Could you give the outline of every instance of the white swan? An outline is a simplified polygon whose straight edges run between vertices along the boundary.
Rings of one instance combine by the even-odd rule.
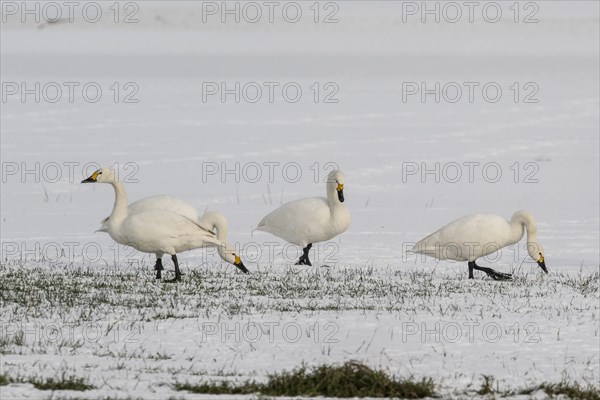
[[[161,210],[165,210],[182,215],[198,223],[202,228],[212,232],[216,231],[216,237],[222,244],[216,247],[221,258],[228,263],[232,264],[245,273],[249,272],[241,261],[234,248],[227,242],[228,230],[228,221],[224,215],[215,211],[210,211],[200,216],[195,208],[186,202],[177,198],[166,195],[158,195],[145,198],[132,203],[128,207],[129,212],[140,212],[152,209]]]
[[[171,210],[159,207],[159,202],[150,200],[146,206],[138,204],[131,209],[128,205],[127,195],[123,185],[117,178],[112,170],[104,168],[96,171],[81,183],[107,183],[112,185],[115,191],[115,201],[111,215],[102,221],[101,231],[106,232],[118,243],[132,247],[142,252],[155,254],[157,258],[155,268],[157,272],[157,279],[161,279],[162,263],[162,255],[167,254],[171,255],[175,268],[175,281],[180,281],[181,275],[176,254],[180,252],[208,246],[215,246],[219,248],[219,253],[227,262],[231,262],[243,271],[248,272],[238,256],[211,230],[215,227],[221,230],[221,236],[226,235],[227,228],[222,228],[223,220],[212,214],[201,223],[195,218],[188,211],[183,213],[175,208]]]
[[[326,241],[346,231],[350,224],[351,218],[348,209],[343,205],[344,199],[343,193],[345,177],[342,171],[332,171],[328,176],[326,186],[327,198],[320,197],[304,198],[286,203],[263,218],[255,229],[270,233],[283,239],[288,242],[296,244],[303,248],[303,253],[296,265],[311,265],[308,254],[313,243]]]
[[[533,216],[528,211],[517,211],[511,218],[510,222],[500,216],[489,214],[473,214],[465,216],[454,221],[416,243],[409,252],[426,255],[442,260],[468,261],[469,273],[469,279],[473,279],[473,269],[485,272],[494,279],[498,280],[511,279],[512,275],[497,272],[490,268],[484,268],[477,265],[476,260],[481,257],[494,253],[502,248],[519,242],[524,235],[524,230],[527,229],[527,247],[529,256],[548,274],[548,270],[545,265],[543,248],[537,239],[537,225]]]

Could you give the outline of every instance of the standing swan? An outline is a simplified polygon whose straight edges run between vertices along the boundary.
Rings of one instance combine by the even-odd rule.
[[[499,216],[490,214],[473,214],[465,216],[454,221],[416,243],[410,252],[429,256],[442,260],[468,261],[469,273],[469,279],[473,279],[473,269],[482,271],[495,280],[504,280],[511,279],[513,275],[498,272],[490,268],[479,267],[476,263],[477,258],[494,253],[504,247],[512,245],[520,241],[524,235],[524,230],[527,229],[527,248],[529,256],[536,262],[544,272],[548,273],[543,256],[544,251],[537,239],[537,225],[533,216],[528,211],[517,211],[512,216],[510,222]]]
[[[142,252],[154,253],[158,259],[155,268],[157,272],[157,279],[161,278],[162,263],[161,259],[164,254],[171,255],[175,268],[175,278],[170,282],[182,280],[176,253],[208,246],[217,246],[222,249],[218,254],[227,256],[226,261],[230,262],[229,251],[226,244],[217,238],[215,233],[211,231],[210,222],[214,222],[213,227],[220,223],[214,217],[203,225],[198,221],[183,214],[165,209],[137,206],[132,209],[128,206],[127,194],[123,185],[117,178],[112,170],[105,168],[96,171],[81,183],[108,183],[112,185],[115,191],[115,201],[113,209],[109,217],[102,221],[101,231],[106,232],[118,243],[132,247]],[[234,258],[234,265],[246,272],[247,271],[236,254],[231,254]]]
[[[309,259],[309,251],[313,243],[326,241],[346,231],[350,224],[351,218],[348,209],[343,205],[344,199],[343,193],[345,177],[342,171],[332,171],[328,176],[326,186],[327,198],[320,197],[304,198],[286,203],[263,218],[255,229],[267,232],[279,237],[288,242],[296,244],[303,248],[303,253],[295,265],[312,265]]]

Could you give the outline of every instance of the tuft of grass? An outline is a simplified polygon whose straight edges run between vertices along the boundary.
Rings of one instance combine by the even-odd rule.
[[[600,390],[597,388],[590,385],[585,387],[576,382],[572,383],[568,382],[562,382],[557,384],[543,383],[539,385],[521,390],[518,394],[530,395],[538,390],[542,390],[551,398],[558,396],[565,396],[570,399],[589,400],[600,400]]]
[[[564,396],[569,399],[588,400],[600,400],[600,389],[591,385],[585,387],[576,382],[569,382],[565,381],[558,383],[550,383],[546,382],[527,388],[515,391],[501,391],[496,383],[494,388],[495,380],[493,376],[483,375],[483,383],[477,394],[483,396],[501,395],[501,397],[519,395],[532,395],[538,391],[543,391],[549,399],[558,396]]]
[[[330,366],[324,365],[308,370],[304,366],[291,372],[284,372],[280,374],[271,375],[265,388],[260,392],[267,395],[307,396],[352,397],[397,397],[413,399],[427,397],[435,397],[434,386],[431,379],[423,379],[419,381],[414,381],[410,379],[395,379],[383,371],[376,371],[362,364],[354,362],[349,362],[341,366]]]
[[[179,391],[188,391],[193,393],[218,395],[223,394],[245,394],[260,393],[260,385],[250,381],[238,386],[234,385],[227,381],[223,381],[219,383],[209,382],[210,383],[204,382],[196,384],[187,382],[183,383],[178,382],[174,384],[174,388]]]
[[[87,382],[84,378],[73,376],[68,376],[64,373],[58,378],[42,378],[34,377],[24,381],[24,382],[31,383],[36,389],[43,390],[63,390],[84,391],[96,388]]]
[[[152,354],[149,356],[148,357],[149,359],[158,360],[167,360],[171,359],[171,356],[165,353],[163,353],[157,352],[156,354]]]
[[[479,391],[477,391],[477,394],[482,395],[487,395],[492,394],[497,392],[494,388],[493,386],[494,382],[494,377],[492,376],[487,375],[483,375],[484,382],[483,382],[481,387]]]
[[[9,385],[12,381],[12,380],[8,375],[4,374],[0,374],[0,386],[4,386]]]
[[[192,383],[175,383],[175,390],[185,390],[196,393],[213,394],[249,394],[258,393],[269,396],[303,396],[312,397],[316,396],[337,397],[396,397],[410,399],[417,399],[427,397],[435,397],[434,385],[432,379],[413,380],[409,378],[399,379],[389,376],[386,372],[374,370],[365,365],[355,362],[348,362],[340,366],[322,365],[308,369],[305,365],[293,370],[269,375],[266,383],[262,384],[252,381],[236,386],[228,382],[191,384]]]
[[[117,396],[111,397],[112,396],[107,396],[105,397],[100,397],[95,399],[98,400],[144,400],[144,398],[140,397],[135,398],[133,397],[121,397]],[[74,397],[70,396],[66,397],[57,397],[53,394],[47,399],[50,400],[87,400],[86,398],[82,397]],[[180,400],[182,399],[177,399],[171,398],[168,400]]]

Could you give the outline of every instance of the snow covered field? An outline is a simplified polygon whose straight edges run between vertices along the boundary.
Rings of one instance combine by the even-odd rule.
[[[63,375],[81,377],[95,388],[83,392],[61,391],[55,397],[193,398],[174,389],[173,383],[225,379],[237,382],[300,366],[360,361],[400,376],[433,377],[442,396],[473,397],[488,374],[504,389],[519,389],[538,383],[565,380],[600,386],[599,322],[600,204],[599,187],[599,7],[597,2],[520,2],[518,16],[511,2],[498,2],[503,18],[493,24],[493,6],[481,1],[469,23],[469,8],[458,2],[463,18],[452,24],[453,11],[439,2],[440,23],[431,15],[421,15],[420,2],[319,2],[317,23],[313,2],[298,2],[303,17],[293,24],[293,8],[283,17],[282,2],[269,23],[267,6],[258,1],[264,19],[248,23],[255,14],[240,3],[240,23],[223,13],[219,2],[132,2],[114,9],[104,2],[102,17],[95,23],[77,7],[72,22],[46,23],[43,18],[53,11],[39,5],[40,21],[22,12],[20,2],[2,2],[1,71],[2,88],[1,137],[2,185],[1,196],[0,373],[19,381],[0,387],[0,398],[49,398],[53,393],[36,389],[28,380]],[[180,254],[184,282],[172,286],[153,281],[153,257],[116,245],[106,234],[93,232],[111,211],[114,195],[109,185],[79,185],[97,166],[116,166],[123,177],[130,201],[165,192],[186,200],[200,210],[219,210],[228,216],[231,242],[236,244],[251,275],[243,276],[209,249]],[[523,242],[479,263],[517,276],[513,282],[494,282],[481,273],[468,282],[466,265],[405,255],[406,247],[465,213],[488,212],[510,217],[519,208],[535,214],[550,274],[545,277],[527,256]],[[345,195],[353,220],[348,232],[315,248],[313,267],[292,266],[301,251],[265,233],[251,232],[261,218],[283,202],[304,196],[324,195],[324,176],[336,165],[346,173]]]

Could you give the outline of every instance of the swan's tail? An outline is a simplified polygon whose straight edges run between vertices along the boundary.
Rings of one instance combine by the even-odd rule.
[[[434,256],[434,258],[437,254],[436,249],[432,249],[427,247],[423,244],[417,243],[410,248],[406,250],[407,255],[408,254],[413,254],[417,255],[418,254],[430,256]]]

